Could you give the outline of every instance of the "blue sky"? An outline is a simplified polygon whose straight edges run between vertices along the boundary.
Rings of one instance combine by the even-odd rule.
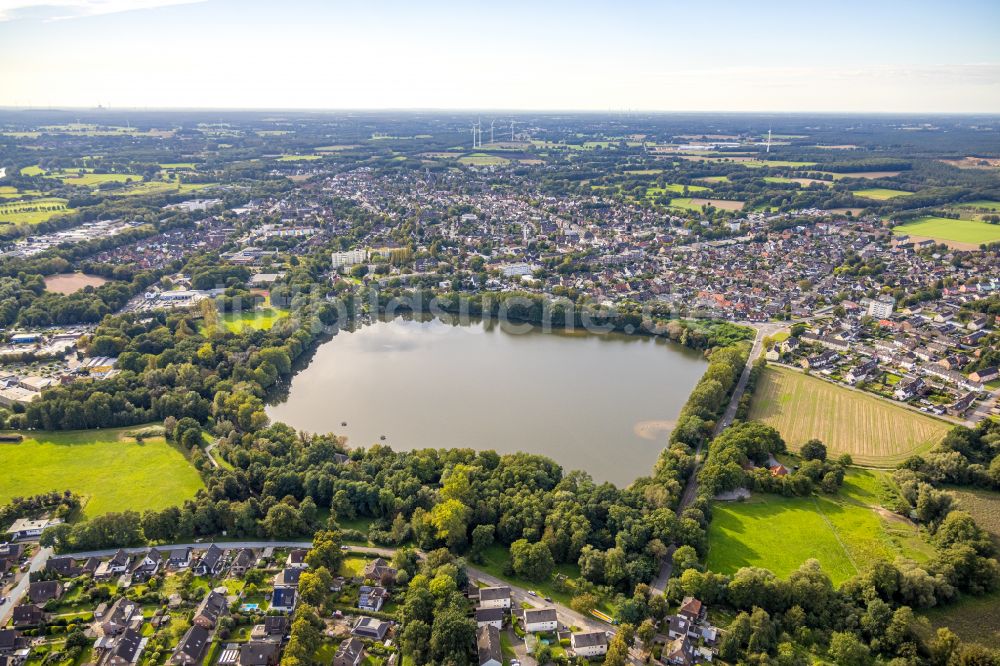
[[[0,0],[0,105],[152,107],[379,108],[928,112],[1000,112],[1000,1],[983,0],[885,2],[681,1],[487,2],[302,0]]]

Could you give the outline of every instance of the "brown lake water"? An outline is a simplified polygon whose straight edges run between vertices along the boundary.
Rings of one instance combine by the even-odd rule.
[[[397,450],[464,447],[508,453],[522,451],[549,455],[567,470],[587,470],[597,481],[610,481],[621,486],[650,473],[682,406],[708,365],[699,353],[660,339],[612,334],[553,332],[522,326],[516,331],[492,321],[465,325],[398,318],[390,322],[381,321],[350,331],[343,330],[319,346],[307,366],[294,375],[281,402],[268,406],[269,417],[301,430],[347,435],[349,446],[389,445]]]

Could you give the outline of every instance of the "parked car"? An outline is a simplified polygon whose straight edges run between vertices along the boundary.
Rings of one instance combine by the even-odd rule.
[[[534,596],[536,597],[538,596],[536,591],[532,590],[529,590],[528,593],[530,596]]]

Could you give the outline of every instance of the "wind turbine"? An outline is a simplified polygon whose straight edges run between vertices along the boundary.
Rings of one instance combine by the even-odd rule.
[[[494,128],[495,120],[491,120],[490,139],[490,144],[494,144]]]
[[[771,145],[771,128],[769,127],[767,139],[766,144],[766,153],[770,154],[769,153]]]

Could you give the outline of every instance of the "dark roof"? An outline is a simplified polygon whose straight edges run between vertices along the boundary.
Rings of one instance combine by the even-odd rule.
[[[127,629],[118,640],[113,652],[113,656],[130,663],[134,661],[140,645],[142,638],[141,634],[131,629]]]
[[[524,616],[525,622],[529,623],[548,622],[557,620],[556,608],[542,608],[540,609],[526,609],[524,612]]]
[[[604,631],[596,631],[594,632],[576,633],[572,634],[571,642],[574,647],[589,647],[607,644],[607,637]]]
[[[12,618],[15,625],[39,624],[42,620],[44,615],[43,609],[33,604],[23,604],[15,607],[12,612]]]
[[[14,650],[19,648],[23,644],[21,632],[14,629],[0,629],[0,650]]]
[[[75,560],[71,557],[55,557],[49,559],[46,563],[45,570],[49,571],[53,571],[60,574],[67,574],[77,570],[78,568]]]
[[[287,616],[281,615],[275,616],[266,616],[264,619],[264,624],[265,630],[268,635],[282,635],[287,631],[289,624],[289,620]]]
[[[239,659],[240,666],[266,666],[277,661],[277,655],[280,649],[280,645],[272,641],[251,641],[240,646]]]
[[[197,625],[193,625],[187,632],[178,646],[174,654],[173,660],[191,662],[200,661],[204,652],[210,632],[206,629]]]
[[[284,568],[275,578],[275,586],[297,586],[302,572],[301,569],[295,568]]]
[[[228,601],[225,595],[212,591],[205,598],[200,604],[196,613],[196,617],[203,617],[209,620],[214,624],[217,620],[226,610],[228,606]]]
[[[481,665],[493,660],[501,664],[503,663],[502,652],[499,631],[495,626],[487,625],[479,629],[477,635],[478,663]]]
[[[504,586],[499,586],[495,587],[484,587],[479,590],[479,595],[480,601],[489,601],[501,599],[509,599],[511,595],[511,591],[510,587]]]
[[[296,593],[294,588],[279,587],[274,589],[271,605],[279,607],[290,607],[294,606]]]
[[[58,581],[38,581],[30,584],[28,595],[32,601],[45,601],[56,598],[61,594],[61,583]]]
[[[500,608],[488,608],[477,608],[475,612],[475,618],[476,622],[487,622],[502,621],[507,611],[506,609]]]
[[[340,644],[336,653],[336,658],[343,659],[351,663],[357,662],[364,652],[364,643],[356,637],[351,637]]]
[[[389,623],[375,618],[365,616],[360,618],[352,630],[353,634],[374,638],[381,640],[387,632],[389,627]]]

